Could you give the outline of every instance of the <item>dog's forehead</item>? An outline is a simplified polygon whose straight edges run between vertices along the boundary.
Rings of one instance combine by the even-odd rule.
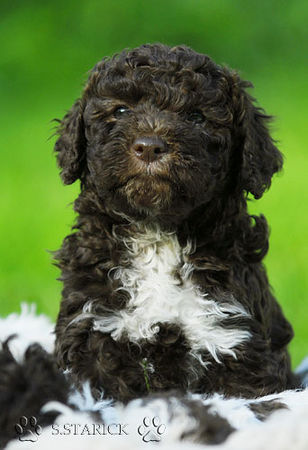
[[[126,61],[116,61],[112,64],[108,64],[93,71],[89,79],[86,93],[89,98],[94,97],[104,100],[106,105],[112,101],[122,101],[129,104],[134,104],[139,103],[141,99],[150,101],[155,104],[161,107],[166,107],[171,106],[174,110],[186,108],[190,108],[196,105],[210,101],[217,96],[212,93],[217,91],[219,78],[220,76],[219,71],[210,71],[198,72],[187,66],[159,64],[153,65],[140,65],[133,67]]]

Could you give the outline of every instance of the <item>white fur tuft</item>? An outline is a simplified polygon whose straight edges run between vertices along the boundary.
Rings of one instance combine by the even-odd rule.
[[[248,330],[235,328],[225,328],[220,324],[224,320],[240,316],[245,317],[250,316],[242,305],[231,296],[226,302],[218,303],[192,282],[193,265],[188,261],[188,256],[193,250],[193,244],[190,242],[182,249],[175,233],[164,233],[154,228],[143,232],[124,241],[127,251],[127,257],[124,266],[114,268],[109,274],[110,278],[119,279],[122,285],[119,289],[127,292],[130,299],[126,309],[107,316],[96,316],[91,313],[91,305],[87,304],[82,314],[74,320],[78,321],[89,317],[93,317],[93,330],[110,333],[114,340],[118,340],[123,336],[127,336],[133,343],[145,339],[154,342],[159,331],[159,323],[174,324],[180,327],[191,347],[191,352],[202,364],[206,364],[200,359],[200,352],[207,350],[218,363],[220,355],[229,355],[236,357],[235,347],[248,340],[251,336]]]
[[[0,341],[3,342],[10,336],[16,334],[16,338],[11,340],[9,346],[14,357],[19,361],[21,361],[28,346],[34,343],[38,343],[48,352],[52,352],[54,348],[54,325],[46,315],[36,315],[36,308],[34,304],[21,303],[21,314],[13,313],[5,318],[0,318]]]

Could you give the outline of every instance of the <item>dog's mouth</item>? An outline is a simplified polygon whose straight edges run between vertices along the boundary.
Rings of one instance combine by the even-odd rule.
[[[149,187],[155,188],[162,184],[166,185],[173,185],[173,183],[169,176],[163,175],[154,174],[149,171],[144,174],[136,174],[128,176],[125,181],[115,184],[112,189],[114,191],[132,189],[137,188],[141,189],[143,185],[146,190]]]
[[[124,196],[132,206],[137,207],[153,209],[162,208],[170,204],[172,198],[174,193],[174,184],[168,175],[152,174],[151,171],[147,171],[147,173],[130,175],[125,181],[116,185],[113,190],[121,196]]]
[[[139,186],[143,184],[145,186],[149,185],[153,186],[161,184],[173,184],[173,183],[167,170],[163,171],[161,167],[161,164],[153,162],[153,163],[148,164],[140,170],[138,167],[139,170],[127,176],[123,179],[113,184],[112,189],[114,191],[124,189],[128,186],[133,187],[134,184]]]

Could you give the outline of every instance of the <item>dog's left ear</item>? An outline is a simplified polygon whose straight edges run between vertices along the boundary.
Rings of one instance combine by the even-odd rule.
[[[236,86],[240,89],[238,106],[239,110],[237,115],[238,121],[237,127],[239,127],[239,139],[241,150],[241,163],[239,185],[241,189],[251,193],[257,199],[261,197],[265,190],[270,187],[273,174],[281,170],[283,162],[282,155],[275,145],[270,135],[267,124],[271,117],[266,115],[262,109],[254,106],[254,99],[244,89],[253,86],[247,82],[240,81]]]
[[[60,122],[57,133],[59,137],[55,145],[55,151],[57,154],[57,161],[58,165],[61,169],[61,178],[65,184],[71,184],[81,176],[84,163],[86,140],[84,130],[84,126],[81,100],[77,100],[69,111]]]

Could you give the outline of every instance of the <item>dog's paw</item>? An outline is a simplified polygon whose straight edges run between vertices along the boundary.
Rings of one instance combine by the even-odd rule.
[[[33,416],[32,415],[29,419],[25,416],[22,416],[19,421],[19,423],[15,424],[15,427],[16,433],[20,436],[18,437],[20,441],[26,441],[35,442],[38,440],[38,436],[41,434],[42,430],[41,426],[37,424],[37,419]]]
[[[148,417],[143,418],[143,424],[138,427],[138,433],[142,436],[142,440],[147,443],[150,442],[158,442],[161,440],[161,436],[165,431],[166,427],[165,425],[160,423],[160,421],[159,417],[153,417],[152,420]]]

